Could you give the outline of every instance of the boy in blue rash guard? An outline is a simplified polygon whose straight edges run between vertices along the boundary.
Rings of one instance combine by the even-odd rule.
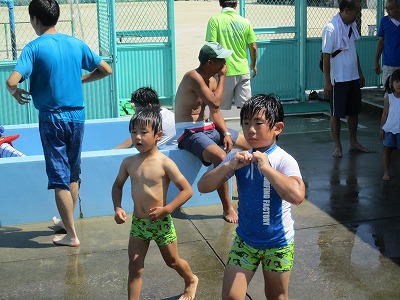
[[[294,244],[294,224],[291,214],[291,204],[299,205],[305,197],[305,188],[298,165],[295,159],[276,144],[277,138],[284,128],[283,118],[284,114],[282,106],[275,96],[262,94],[253,97],[244,104],[240,114],[240,121],[246,141],[254,148],[250,150],[228,154],[227,158],[216,168],[203,175],[198,184],[199,191],[204,193],[213,191],[232,176],[236,176],[238,191],[238,213],[239,217],[236,233],[225,270],[222,294],[222,299],[245,299],[247,288],[260,262],[262,263],[265,286],[265,294],[267,299],[288,299],[288,289],[291,269],[293,264]]]
[[[26,45],[22,51],[15,67],[7,81],[6,86],[10,93],[21,106],[30,102],[31,95],[35,108],[39,110],[39,129],[46,165],[46,171],[48,178],[48,189],[54,189],[57,207],[62,220],[57,223],[65,229],[68,234],[52,238],[55,244],[75,247],[80,245],[74,225],[74,209],[78,198],[81,150],[84,128],[85,114],[82,87],[82,83],[91,82],[106,77],[112,73],[111,67],[95,53],[82,41],[76,38],[59,33],[55,29],[60,13],[59,4],[54,0],[33,0],[29,5],[30,22],[34,30],[39,37]],[[30,92],[17,87],[19,82],[22,82],[30,77]],[[82,69],[91,72],[82,76]]]

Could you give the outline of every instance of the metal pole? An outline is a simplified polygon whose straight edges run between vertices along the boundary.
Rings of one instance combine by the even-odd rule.
[[[13,60],[16,60],[17,58],[17,49],[16,42],[15,27],[14,8],[14,0],[1,0],[6,3],[9,11],[9,15],[10,31],[11,42],[12,52],[12,56]]]
[[[172,108],[175,109],[175,105],[176,87],[177,84],[176,79],[176,42],[175,27],[174,4],[174,0],[166,0],[167,9],[168,27],[169,36],[168,37],[171,48],[172,70],[171,69],[172,81]]]
[[[295,16],[296,32],[297,38],[299,42],[299,77],[298,86],[297,90],[298,92],[297,96],[300,102],[305,102],[306,98],[305,96],[306,78],[307,71],[306,67],[307,35],[307,1],[295,1]]]

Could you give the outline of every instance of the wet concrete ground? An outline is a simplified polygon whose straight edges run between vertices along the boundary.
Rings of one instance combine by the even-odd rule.
[[[293,207],[296,231],[295,252],[295,262],[290,282],[290,299],[400,299],[400,195],[400,161],[398,152],[394,154],[391,181],[387,182],[382,181],[382,155],[383,147],[378,137],[380,109],[366,105],[360,117],[359,141],[370,149],[371,153],[365,154],[344,152],[343,159],[336,159],[331,156],[333,149],[329,129],[329,117],[325,114],[290,116],[285,119],[285,129],[278,143],[298,160],[307,188],[307,198],[299,207]],[[51,225],[51,215],[48,223],[38,223],[0,228],[0,299],[127,299],[127,252],[129,224],[116,225],[111,216],[79,219],[75,222],[82,244],[79,248],[59,247],[52,245],[51,240],[55,232]],[[187,260],[200,281],[196,299],[220,299],[224,266],[235,226],[222,221],[220,205],[186,208],[174,214],[178,237],[180,256]],[[166,267],[156,246],[152,243],[147,256],[143,284],[142,299],[178,299],[183,290],[183,281],[173,270]],[[264,299],[262,275],[258,271],[249,287],[248,299]],[[343,122],[342,139],[345,150],[348,144],[348,134]],[[233,120],[228,123],[230,127],[239,128],[239,121]],[[233,119],[239,111],[232,110],[228,113]],[[41,201],[33,196],[31,201]],[[9,212],[23,214],[30,212]],[[112,209],[110,198],[110,214]]]

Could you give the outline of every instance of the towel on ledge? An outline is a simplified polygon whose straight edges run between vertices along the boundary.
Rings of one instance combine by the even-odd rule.
[[[336,30],[335,40],[335,44],[339,47],[335,50],[348,50],[349,48],[349,38],[347,30],[347,27],[343,22],[342,18],[340,17],[340,13],[339,13],[333,17],[331,22]],[[353,21],[350,25],[352,29],[352,35],[356,41],[360,39],[360,36],[357,29],[355,21],[354,23]]]

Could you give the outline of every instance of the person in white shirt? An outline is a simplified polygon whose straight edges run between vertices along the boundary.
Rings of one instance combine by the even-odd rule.
[[[158,141],[157,146],[161,148],[166,145],[171,143],[176,134],[175,125],[175,117],[174,113],[166,108],[161,108],[158,95],[156,91],[150,87],[141,87],[132,93],[131,98],[131,104],[133,104],[135,109],[135,114],[141,110],[146,107],[159,108],[162,118],[162,135],[161,140]],[[122,143],[113,149],[122,149],[129,148],[133,147],[132,141],[130,137]]]
[[[332,20],[325,26],[322,35],[323,69],[325,82],[324,85],[324,93],[330,97],[331,114],[330,123],[332,137],[335,144],[335,149],[333,153],[333,157],[342,157],[343,153],[340,137],[341,123],[340,119],[347,116],[349,135],[349,151],[369,152],[369,150],[361,145],[357,139],[358,116],[361,110],[361,89],[365,84],[365,80],[360,66],[355,43],[360,37],[356,27],[355,21],[361,10],[360,0],[342,0],[339,5],[340,12],[332,18]],[[339,49],[340,53],[333,55]]]

